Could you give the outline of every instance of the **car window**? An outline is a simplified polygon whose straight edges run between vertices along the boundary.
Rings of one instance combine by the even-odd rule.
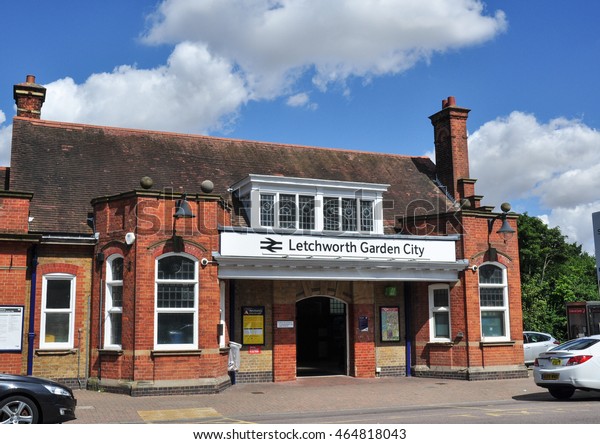
[[[550,338],[547,336],[543,334],[537,333],[533,334],[531,334],[530,342],[534,342],[535,343],[540,342],[544,342],[549,340]]]
[[[599,339],[585,338],[578,338],[564,343],[552,349],[552,351],[569,350],[582,350],[586,349],[599,342]]]

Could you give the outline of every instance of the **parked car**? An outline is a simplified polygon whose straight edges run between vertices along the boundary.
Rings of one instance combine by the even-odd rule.
[[[52,380],[29,376],[24,376],[5,374],[0,373],[0,424],[15,424],[60,423],[76,419],[75,412],[77,401],[71,389]]]
[[[524,363],[527,365],[533,365],[535,359],[539,354],[557,346],[560,342],[550,334],[546,333],[530,331],[523,331],[524,351]]]
[[[586,337],[579,338],[568,341],[546,352],[541,353],[535,360],[533,374],[536,385],[548,389],[550,394],[557,399],[569,399],[577,389],[587,391],[600,391],[600,335]]]

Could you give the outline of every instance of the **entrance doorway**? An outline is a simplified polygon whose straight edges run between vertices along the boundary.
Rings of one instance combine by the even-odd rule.
[[[346,304],[339,300],[327,297],[311,297],[297,302],[296,307],[297,328],[296,333],[297,367],[297,376],[347,375],[347,327]]]

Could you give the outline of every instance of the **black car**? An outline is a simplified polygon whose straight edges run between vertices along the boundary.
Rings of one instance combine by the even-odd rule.
[[[75,410],[77,402],[71,389],[52,380],[29,376],[10,375],[0,373],[0,424],[15,424],[60,423],[76,419]]]

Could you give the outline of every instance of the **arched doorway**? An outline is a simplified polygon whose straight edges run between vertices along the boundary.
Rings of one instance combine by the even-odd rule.
[[[297,377],[347,374],[347,312],[345,303],[337,299],[319,296],[302,299],[296,303],[296,323]]]

